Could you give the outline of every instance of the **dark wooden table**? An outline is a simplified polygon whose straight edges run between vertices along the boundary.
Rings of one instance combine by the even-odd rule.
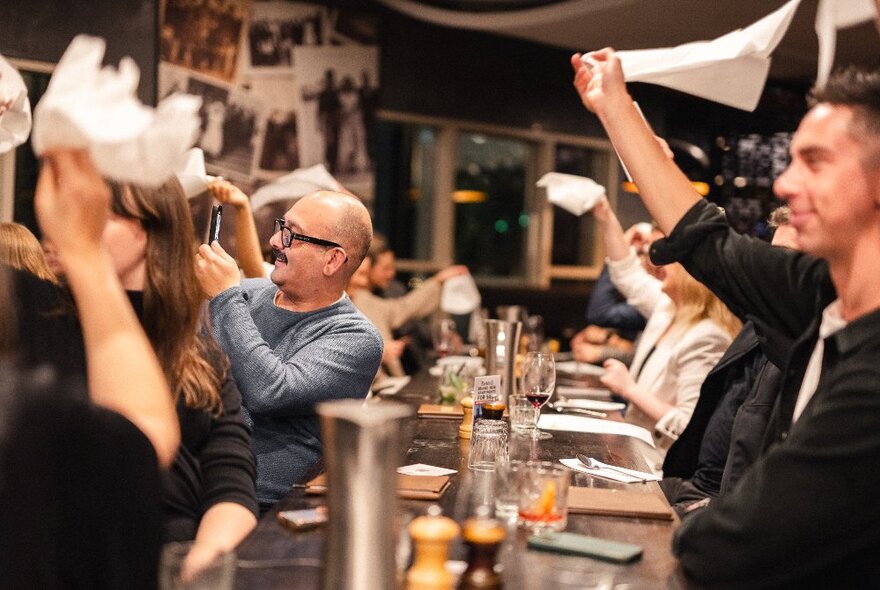
[[[670,551],[672,535],[679,523],[658,520],[569,514],[567,530],[607,539],[634,543],[644,547],[643,557],[633,564],[617,565],[591,559],[530,551],[525,546],[526,532],[513,530],[499,553],[504,568],[505,588],[539,588],[535,578],[545,568],[587,568],[592,571],[611,573],[621,588],[692,588]],[[320,588],[322,530],[291,533],[278,525],[277,511],[311,507],[323,503],[323,497],[307,496],[302,489],[293,489],[274,509],[261,518],[257,528],[238,548],[239,565],[235,587],[250,590],[284,588]],[[468,442],[457,438],[458,420],[413,417],[406,422],[404,438],[409,443],[404,464],[423,463],[459,470],[451,478],[450,486],[438,502],[446,514],[461,523],[471,515],[486,493],[488,474],[467,470]],[[622,466],[648,470],[639,448],[643,443],[628,437],[552,431],[552,439],[535,441],[523,436],[511,436],[510,458],[556,461],[562,457],[574,457],[577,451]],[[416,376],[411,383],[391,399],[417,407],[420,403],[435,402],[437,380],[425,374]],[[626,485],[572,471],[571,485],[587,487],[618,487],[631,491],[663,495],[656,483]],[[397,512],[400,526],[424,512],[430,502],[400,500]],[[466,549],[460,541],[452,544],[451,559],[465,559]],[[404,541],[398,551],[408,551]]]

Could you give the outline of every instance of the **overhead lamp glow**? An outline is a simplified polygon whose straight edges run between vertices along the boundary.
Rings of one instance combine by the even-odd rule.
[[[487,201],[487,195],[484,191],[470,190],[457,190],[452,193],[452,198],[453,202],[460,204],[481,203]]]
[[[697,193],[703,197],[707,196],[710,190],[708,183],[697,181],[691,181],[691,184]],[[622,183],[622,189],[627,192],[638,194],[639,190],[636,184],[632,182],[626,181]]]

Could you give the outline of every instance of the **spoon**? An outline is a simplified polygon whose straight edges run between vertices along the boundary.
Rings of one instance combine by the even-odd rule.
[[[594,459],[582,454],[576,454],[577,459],[588,468],[597,470],[602,469],[607,469],[635,478],[643,483],[647,482],[649,479],[642,478],[631,473],[627,470],[615,466],[602,463]]]

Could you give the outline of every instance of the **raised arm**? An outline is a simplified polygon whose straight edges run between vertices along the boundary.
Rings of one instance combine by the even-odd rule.
[[[110,192],[84,151],[59,151],[46,155],[35,193],[35,206],[41,229],[56,243],[66,245],[59,252],[79,313],[88,364],[88,390],[93,403],[117,412],[137,426],[153,444],[160,464],[165,468],[172,463],[180,440],[178,419],[164,373],[119,281],[110,257],[101,244],[101,237],[110,209]]]
[[[236,209],[236,244],[237,260],[246,278],[260,278],[265,276],[261,251],[255,223],[248,196],[230,182],[222,179],[216,179],[209,185],[209,189],[215,199],[224,204],[230,205]]]
[[[574,85],[585,107],[597,115],[624,163],[639,188],[639,193],[649,212],[662,231],[668,235],[683,216],[700,198],[685,175],[667,156],[627,92],[620,62],[612,49],[608,48],[588,54],[594,65],[588,66],[581,61],[581,54],[572,55],[571,62],[575,72]]]

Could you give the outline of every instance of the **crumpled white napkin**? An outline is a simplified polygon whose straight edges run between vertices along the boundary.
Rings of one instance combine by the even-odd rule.
[[[598,201],[606,195],[605,188],[590,178],[562,173],[552,172],[544,175],[537,181],[536,186],[546,188],[548,200],[552,203],[579,217],[594,207]]]
[[[208,189],[208,184],[216,178],[206,173],[204,154],[202,148],[194,147],[187,151],[176,168],[175,173],[183,188],[187,198],[192,198],[199,195]]]
[[[31,130],[32,121],[30,104],[27,95],[27,89],[19,72],[0,55],[0,105],[9,104],[0,114],[0,153],[4,153],[25,142]]]
[[[257,190],[251,197],[251,206],[254,211],[266,205],[274,202],[297,198],[322,189],[331,190],[339,190],[344,187],[327,171],[323,164],[317,164],[307,168],[301,168],[281,177]]]
[[[761,96],[770,66],[770,56],[786,32],[801,0],[791,0],[780,8],[744,29],[739,29],[710,41],[698,41],[670,48],[624,51],[617,52],[627,82],[637,81],[658,84],[747,111],[753,111]],[[591,64],[590,55],[584,55],[583,62]]]
[[[481,301],[480,293],[472,276],[469,273],[462,275],[450,278],[445,281],[442,289],[440,306],[441,310],[447,313],[459,315],[468,314],[479,308]]]
[[[877,6],[874,0],[820,0],[816,16],[815,27],[819,42],[817,81],[818,86],[824,86],[832,69],[836,47],[837,30],[854,26],[873,19],[877,17]]]
[[[198,115],[201,99],[192,95],[175,94],[165,99],[154,109],[140,103],[135,94],[139,79],[139,70],[132,59],[124,58],[117,69],[101,66],[106,44],[103,39],[79,34],[72,42],[59,62],[43,97],[34,110],[33,146],[37,156],[54,148],[87,148],[95,165],[103,175],[119,181],[154,187],[163,183],[171,176],[185,151],[192,146],[198,135],[200,124]]]

